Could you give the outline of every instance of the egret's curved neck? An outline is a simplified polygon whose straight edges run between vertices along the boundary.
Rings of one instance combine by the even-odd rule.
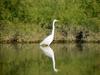
[[[53,21],[53,25],[52,28],[53,26],[52,31],[52,35],[54,36],[55,24],[54,26],[55,22],[56,21]]]

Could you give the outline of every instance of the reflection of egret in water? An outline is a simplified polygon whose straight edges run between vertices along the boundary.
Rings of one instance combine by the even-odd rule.
[[[57,72],[58,71],[55,67],[55,58],[53,50],[49,47],[51,46],[45,46],[47,47],[40,46],[40,47],[44,53],[46,55],[51,58],[52,58],[53,66],[54,71]]]

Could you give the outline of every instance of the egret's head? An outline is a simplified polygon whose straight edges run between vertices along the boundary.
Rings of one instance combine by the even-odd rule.
[[[59,20],[54,19],[53,23],[54,22],[57,22]]]

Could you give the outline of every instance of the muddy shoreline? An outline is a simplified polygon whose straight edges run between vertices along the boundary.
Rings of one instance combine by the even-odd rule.
[[[73,40],[54,40],[53,43],[100,43],[100,40],[99,40],[93,41],[95,40],[91,41],[83,40],[79,41]],[[14,41],[10,40],[3,40],[1,41],[0,42],[1,44],[5,44],[8,43],[6,44],[15,43],[30,43],[28,44],[35,43],[40,43],[42,40],[29,41],[18,41],[12,40]]]

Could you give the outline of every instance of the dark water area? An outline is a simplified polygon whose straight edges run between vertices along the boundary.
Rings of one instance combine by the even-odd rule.
[[[40,44],[0,44],[0,75],[100,75],[100,44],[92,43],[85,43],[81,44],[69,43],[60,44],[54,43],[56,44],[53,44],[49,47],[44,47],[42,48],[38,45]],[[55,61],[55,65],[58,70],[58,72],[55,72],[53,68],[52,57],[53,51],[54,53]]]

